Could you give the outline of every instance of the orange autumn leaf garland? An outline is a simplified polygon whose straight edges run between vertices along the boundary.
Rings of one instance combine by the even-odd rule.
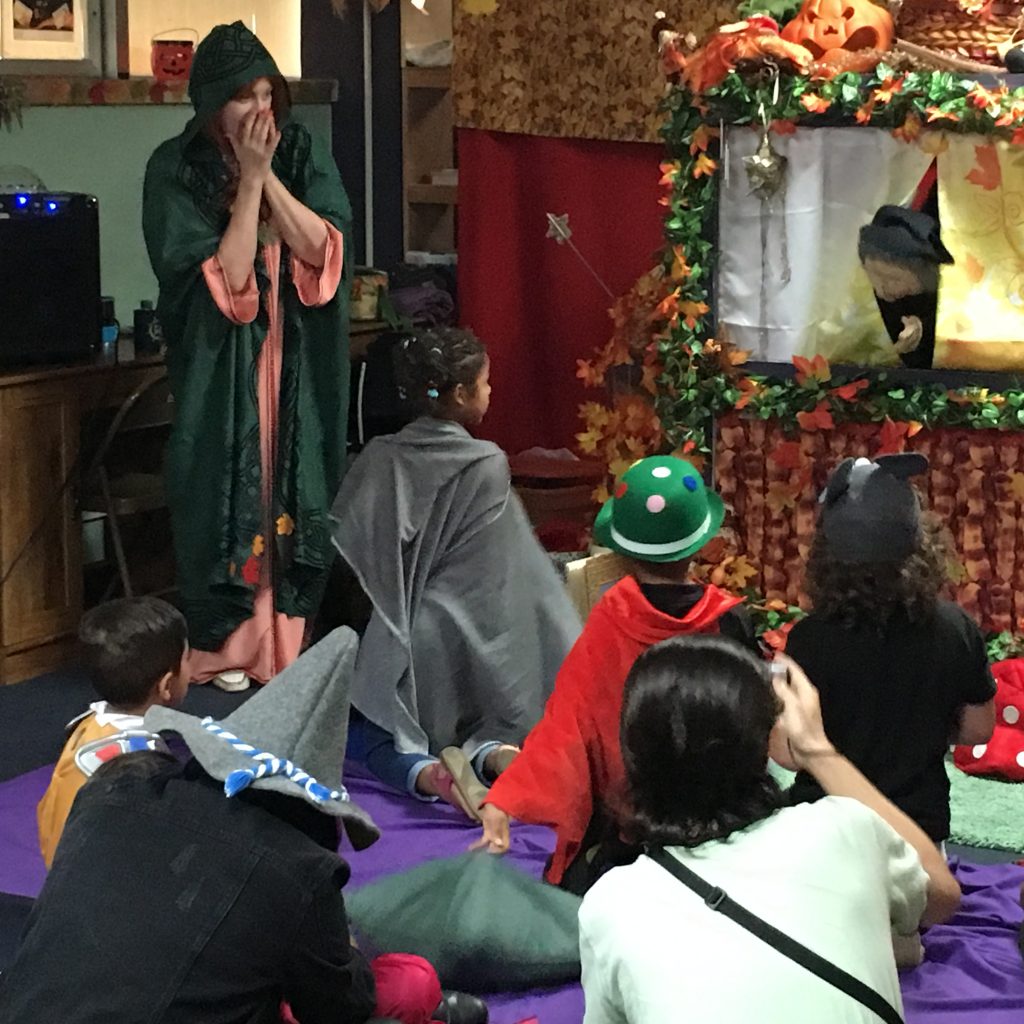
[[[697,178],[714,174],[718,166],[715,160],[702,153],[697,159],[692,172],[693,177]]]
[[[614,414],[594,422],[592,407],[580,439],[610,464],[633,457],[656,444],[669,451],[693,440],[695,456],[707,451],[706,424],[733,408],[762,419],[778,419],[793,429],[825,433],[846,422],[870,421],[882,425],[885,419],[908,424],[905,438],[922,423],[1014,427],[1024,423],[1024,407],[1002,410],[995,401],[969,396],[944,398],[934,385],[896,386],[880,374],[867,378],[834,380],[824,356],[796,360],[796,380],[737,374],[729,355],[709,337],[708,281],[714,252],[709,219],[720,173],[718,123],[741,123],[757,94],[753,84],[733,74],[725,85],[702,96],[674,95],[665,132],[669,151],[660,169],[666,217],[667,246],[662,265],[649,276],[659,294],[644,296],[642,315],[634,316],[639,296],[613,307],[614,337],[593,359],[579,363],[578,374],[588,386],[609,389],[609,395],[596,404]],[[941,147],[943,134],[928,130],[962,120],[969,126],[997,124],[995,135],[1024,137],[1024,91],[983,90],[940,74],[900,72],[883,64],[854,81],[843,74],[824,79],[784,75],[769,118],[775,131],[789,132],[823,113],[847,123],[855,119],[885,128],[907,141],[921,137]],[[991,189],[999,170],[991,150],[979,154],[974,176],[981,187]],[[653,411],[645,417],[630,399],[655,400]]]
[[[805,93],[801,98],[801,105],[809,112],[815,114],[825,113],[831,107],[831,101],[823,98],[815,93]]]
[[[827,360],[822,354],[817,354],[811,360],[801,356],[794,356],[792,361],[797,370],[796,377],[797,383],[803,386],[810,380],[825,382],[831,380],[831,370]]]
[[[677,82],[670,87],[665,133],[669,154],[663,177],[667,240],[680,260],[678,272],[672,272],[663,298],[680,288],[669,304],[669,321],[651,341],[664,363],[657,404],[666,446],[683,452],[683,441],[693,441],[698,454],[709,446],[705,425],[734,409],[751,428],[741,432],[749,441],[760,421],[776,424],[774,437],[789,437],[767,454],[774,505],[805,520],[809,513],[808,494],[818,480],[811,452],[838,446],[842,440],[825,435],[848,424],[869,424],[867,451],[903,448],[922,428],[963,427],[1020,430],[1024,425],[1024,391],[1008,391],[1002,396],[964,388],[950,394],[939,384],[904,383],[884,371],[852,378],[833,371],[823,357],[795,360],[795,375],[736,374],[709,337],[708,318],[698,304],[712,305],[706,290],[714,249],[719,144],[712,134],[717,126],[753,123],[766,96],[763,79],[747,72],[730,74],[718,87],[695,96]],[[873,72],[816,76],[781,73],[767,115],[772,131],[792,133],[798,125],[813,125],[826,113],[830,123],[870,125],[887,131],[935,156],[945,148],[946,130],[963,130],[1024,145],[1024,91],[977,87],[977,83],[944,72],[899,71],[881,62]],[[977,155],[971,181],[991,193],[998,186],[1000,169],[994,148]],[[791,608],[771,609],[764,602],[757,615],[770,642],[783,645]],[[783,591],[767,569],[737,584],[748,590],[760,586],[777,596]],[[736,538],[715,554],[720,564],[742,555]],[[736,466],[749,453],[721,441]],[[759,570],[760,552],[748,556],[753,569]],[[758,497],[765,508],[767,482]],[[972,271],[983,278],[983,266]]]
[[[606,389],[605,401],[588,401],[579,407],[585,429],[575,436],[581,452],[586,456],[598,459],[608,466],[610,479],[618,476],[636,460],[660,450],[662,445],[661,423],[654,406],[657,384],[663,369],[656,341],[679,316],[680,287],[673,287],[673,278],[686,278],[689,271],[681,251],[673,254],[670,273],[662,265],[641,276],[627,293],[616,300],[609,313],[613,326],[612,338],[589,360],[578,362],[577,376],[589,387]],[[607,497],[609,480],[595,491],[595,501]]]
[[[897,423],[887,416],[879,433],[879,446],[874,455],[894,454],[904,450],[906,439],[913,437],[922,429],[922,424],[916,421],[902,422]]]
[[[851,401],[855,400],[858,394],[869,386],[869,381],[865,379],[861,379],[848,382],[831,390],[829,393],[844,401]]]
[[[800,469],[804,461],[799,441],[788,441],[774,447],[769,457],[770,461],[780,468],[791,469]]]
[[[829,409],[827,400],[823,400],[811,411],[804,411],[798,412],[796,417],[801,428],[808,431],[821,430],[831,430],[835,424],[831,413]]]

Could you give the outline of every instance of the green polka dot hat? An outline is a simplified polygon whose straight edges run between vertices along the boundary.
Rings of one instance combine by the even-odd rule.
[[[594,537],[598,544],[636,560],[661,563],[678,561],[693,555],[718,532],[724,517],[724,506],[720,496],[706,488],[698,471],[688,461],[670,456],[655,456],[636,462],[623,476],[611,498],[602,507],[595,522]]]

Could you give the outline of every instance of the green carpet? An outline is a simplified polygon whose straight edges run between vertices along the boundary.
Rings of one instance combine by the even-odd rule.
[[[956,844],[1024,853],[1024,783],[1014,783],[988,778],[967,775],[955,767],[951,761],[946,761],[946,769],[950,778],[951,832],[950,841]]]
[[[951,833],[949,841],[957,845],[1020,853],[1024,853],[1024,783],[1011,783],[994,779],[967,775],[955,767],[951,760],[946,760],[946,769],[950,779]],[[770,762],[771,772],[783,788],[789,788],[795,775]]]

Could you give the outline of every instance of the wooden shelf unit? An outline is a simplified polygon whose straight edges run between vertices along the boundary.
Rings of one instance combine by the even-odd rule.
[[[403,69],[403,76],[405,88],[410,89],[426,89],[444,91],[450,90],[452,81],[451,67],[419,67],[407,64]]]
[[[402,71],[403,191],[404,251],[454,252],[456,247],[457,185],[432,183],[433,173],[457,167],[451,67],[421,67],[405,64]],[[403,49],[410,36],[419,39],[424,27],[423,16],[403,0],[402,5]],[[451,0],[428,0],[428,8],[434,25],[443,32],[451,23]]]
[[[406,195],[408,204],[457,206],[457,186],[426,183],[409,183],[406,187]]]

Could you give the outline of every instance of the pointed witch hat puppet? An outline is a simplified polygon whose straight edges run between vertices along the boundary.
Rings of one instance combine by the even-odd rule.
[[[341,781],[347,740],[347,725],[350,706],[349,691],[359,640],[350,629],[342,627],[328,635],[221,722],[162,707],[151,707],[144,719],[147,730],[178,732],[204,770],[213,778],[224,781],[227,798],[247,788],[266,789],[304,800],[323,813],[340,818],[355,850],[365,849],[379,838],[379,831],[370,816],[351,800]]]
[[[858,256],[870,281],[882,319],[903,363],[914,368],[931,368],[934,352],[939,269],[941,265],[954,263],[954,259],[941,241],[939,223],[928,214],[893,205],[884,205],[877,211],[871,223],[861,228],[858,243]]]

